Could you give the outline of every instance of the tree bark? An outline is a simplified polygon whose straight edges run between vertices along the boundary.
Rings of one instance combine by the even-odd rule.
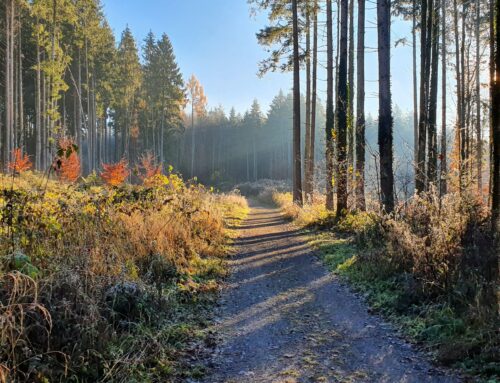
[[[347,208],[347,137],[348,122],[347,120],[348,106],[347,59],[348,49],[348,0],[340,0],[340,38],[339,57],[337,101],[336,105],[337,113],[337,130],[336,134],[337,142],[337,198],[336,213],[337,217],[343,216],[346,212]]]
[[[413,112],[414,134],[414,152],[415,176],[419,170],[417,164],[419,143],[418,138],[419,129],[418,124],[418,107],[417,72],[417,58],[416,54],[417,50],[416,43],[416,15],[417,11],[416,2],[418,0],[413,0],[412,5],[413,5],[412,26],[412,58],[413,66],[412,70],[413,74]]]
[[[460,48],[458,24],[458,9],[457,0],[454,0],[454,16],[453,14],[454,22],[455,46],[456,85],[457,91],[457,110],[456,133],[456,138],[455,143],[458,156],[459,182],[459,188],[461,193],[463,186],[463,141],[463,134],[462,109],[462,81],[460,59]]]
[[[431,52],[431,71],[429,97],[428,131],[428,155],[427,176],[427,180],[429,184],[437,187],[437,128],[436,122],[437,120],[437,104],[438,82],[438,75],[439,51],[438,47],[439,43],[439,11],[437,8],[438,4],[436,2],[436,7],[430,10],[432,17],[431,43],[432,47]]]
[[[441,0],[441,15],[442,29],[441,33],[442,39],[441,45],[442,59],[442,100],[441,142],[440,161],[440,197],[444,196],[447,192],[447,120],[447,84],[446,55],[447,51],[446,40],[446,0]]]
[[[36,48],[36,57],[37,61],[36,70],[36,83],[35,106],[36,112],[35,123],[36,134],[35,145],[35,167],[37,170],[41,170],[41,165],[42,135],[42,122],[41,89],[41,67],[40,50],[39,35],[37,35]]]
[[[7,0],[5,3],[5,31],[6,35],[5,56],[5,134],[3,142],[4,165],[6,170],[10,160],[12,148],[11,145],[11,137],[13,129],[13,124],[14,110],[13,106],[14,102],[13,97],[13,39],[14,29],[12,16],[14,12],[14,0]]]
[[[312,69],[312,84],[311,107],[311,124],[310,149],[308,162],[310,181],[310,202],[313,202],[314,194],[315,147],[316,110],[317,104],[317,63],[318,41],[318,19],[317,21],[318,7],[317,0],[314,0],[313,17],[313,46]]]
[[[312,183],[309,164],[311,147],[311,64],[310,33],[310,23],[311,13],[309,1],[306,2],[306,23],[305,27],[306,39],[306,55],[305,59],[306,67],[306,102],[305,141],[304,164],[303,162],[304,170],[304,190],[307,204],[311,201],[312,195]]]
[[[299,47],[298,14],[297,1],[299,0],[292,0],[293,34],[293,164],[293,202],[301,207],[303,203],[301,173],[302,169],[301,164],[300,130],[301,126],[300,113],[300,70]]]
[[[365,66],[364,61],[365,55],[364,51],[365,47],[365,0],[358,0],[358,25],[357,48],[357,93],[356,114],[357,118],[356,123],[356,153],[355,170],[356,180],[355,184],[356,206],[357,210],[365,211],[366,209],[364,186],[365,160],[365,114],[364,110],[365,96]]]
[[[419,123],[418,136],[417,169],[415,176],[415,181],[416,192],[420,193],[424,191],[426,187],[425,157],[426,153],[425,149],[427,137],[428,113],[428,99],[429,87],[431,44],[428,36],[430,29],[428,22],[431,18],[428,14],[432,14],[432,6],[433,0],[422,0],[421,25],[421,39],[420,88]]]
[[[347,123],[347,132],[348,136],[347,140],[348,144],[347,157],[348,155],[347,166],[348,164],[349,184],[354,179],[350,175],[354,168],[354,152],[355,148],[354,131],[354,94],[355,90],[354,81],[354,58],[355,54],[354,43],[354,2],[357,0],[349,0],[349,25],[348,70],[348,100]]]
[[[390,74],[390,14],[391,4],[390,0],[377,0],[377,19],[378,41],[379,88],[379,125],[378,136],[380,159],[380,175],[381,199],[382,209],[389,213],[393,211],[394,207],[394,195],[393,190],[394,186],[393,165],[393,141],[392,124],[393,126],[391,103]]]
[[[482,149],[481,114],[481,100],[480,77],[481,63],[480,48],[480,0],[476,0],[476,31],[475,29],[476,37],[476,110],[476,153],[477,189],[480,196],[482,195]]]
[[[492,226],[497,235],[500,235],[500,0],[495,0],[495,7],[494,24],[495,26],[493,40],[494,38],[494,70],[495,74],[494,79],[491,83],[493,100],[492,107],[492,171],[492,194],[491,198],[492,214]]]
[[[326,4],[327,20],[327,91],[326,114],[326,127],[325,125],[326,140],[326,210],[333,210],[334,206],[333,195],[333,151],[334,153],[333,132],[335,120],[333,105],[333,32],[332,9],[332,0],[327,0]]]

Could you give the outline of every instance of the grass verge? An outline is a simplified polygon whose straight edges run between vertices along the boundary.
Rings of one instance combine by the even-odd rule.
[[[212,305],[217,295],[220,280],[227,272],[225,261],[234,233],[230,229],[243,219],[248,209],[245,199],[235,194],[216,195],[202,186],[186,184],[174,174],[159,177],[154,186],[134,186],[106,187],[93,177],[72,184],[46,179],[28,172],[16,177],[0,177],[0,382],[21,381],[46,382],[56,381],[77,382],[177,382],[200,377],[205,373],[201,360],[206,350],[214,344],[214,335],[208,330]]]
[[[330,270],[346,280],[351,286],[365,297],[372,310],[382,314],[394,323],[412,340],[434,356],[440,363],[457,367],[483,381],[496,383],[500,376],[499,352],[500,348],[498,306],[495,297],[498,275],[494,272],[497,259],[492,249],[492,240],[484,226],[487,221],[481,206],[474,201],[450,196],[439,205],[430,197],[417,199],[393,216],[389,217],[374,213],[350,213],[340,221],[336,221],[333,214],[326,212],[322,206],[307,206],[302,209],[292,205],[290,194],[275,193],[272,200],[299,226],[308,229],[311,243],[319,252]]]

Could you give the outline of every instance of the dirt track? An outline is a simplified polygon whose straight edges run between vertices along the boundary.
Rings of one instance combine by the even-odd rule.
[[[230,261],[232,274],[223,293],[217,329],[223,338],[213,360],[214,372],[202,381],[211,383],[235,382],[459,382],[459,378],[435,368],[413,347],[398,337],[393,328],[379,317],[368,314],[366,304],[325,269],[306,243],[300,232],[287,224],[276,208],[253,207],[248,218],[240,229],[241,235],[237,242],[238,255]]]

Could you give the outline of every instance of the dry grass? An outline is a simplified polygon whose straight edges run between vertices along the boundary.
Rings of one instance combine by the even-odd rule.
[[[154,187],[125,186],[117,188],[99,186],[93,179],[74,185],[44,179],[28,172],[17,177],[0,176],[0,250],[3,255],[0,264],[0,381],[55,381],[75,379],[81,381],[172,381],[185,378],[189,370],[183,364],[183,349],[198,337],[196,334],[176,341],[177,327],[184,323],[189,332],[204,322],[204,307],[198,304],[217,291],[217,281],[226,270],[222,260],[230,240],[227,225],[238,223],[247,211],[246,200],[237,194],[216,195],[201,186],[185,185],[176,175],[160,176]]]
[[[322,206],[325,202],[318,198],[314,204],[300,208],[294,205],[290,193],[273,193],[273,200],[287,216],[303,227],[317,227],[323,230],[312,241],[324,253],[326,262],[336,272],[347,277],[354,286],[364,291],[373,307],[394,318],[414,338],[430,346],[442,362],[458,364],[474,372],[479,372],[489,377],[500,376],[499,353],[500,348],[498,306],[496,291],[498,284],[498,256],[495,252],[494,241],[489,228],[489,212],[483,201],[473,195],[450,193],[440,200],[433,192],[414,197],[406,203],[398,206],[394,214],[387,216],[376,211],[348,213],[346,217],[337,222]]]

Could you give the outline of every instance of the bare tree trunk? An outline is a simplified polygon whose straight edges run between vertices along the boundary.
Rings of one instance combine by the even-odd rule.
[[[355,90],[354,81],[354,58],[355,54],[354,43],[354,2],[357,0],[349,0],[349,27],[348,58],[348,89],[347,132],[347,143],[348,141],[347,159],[349,185],[354,178],[350,175],[354,168],[354,152],[355,148],[354,133],[354,94]],[[349,189],[353,189],[353,187]]]
[[[480,78],[480,71],[481,67],[480,63],[481,59],[480,54],[480,0],[476,0],[476,70],[476,137],[477,143],[476,141],[477,181],[477,186],[479,195],[482,195],[482,145],[481,122],[481,101]]]
[[[85,38],[85,61],[86,91],[87,125],[87,159],[88,173],[92,173],[93,169],[92,156],[93,146],[92,148],[93,140],[93,118],[91,108],[90,80],[89,66],[88,47],[88,42]]]
[[[441,34],[442,38],[441,46],[442,58],[442,102],[441,141],[440,164],[440,196],[444,196],[447,192],[447,129],[446,125],[447,113],[447,94],[446,96],[447,89],[447,85],[446,55],[447,51],[446,42],[446,0],[441,0],[441,8],[442,12],[441,16],[442,28]]]
[[[500,235],[500,0],[495,0],[495,5],[494,26],[495,24],[494,35],[490,38],[494,39],[494,74],[495,72],[494,81],[491,82],[493,99],[492,108],[492,160],[493,158],[491,173],[492,171],[492,194],[491,198],[492,214],[492,226],[497,235]]]
[[[461,130],[460,128],[461,136],[461,155],[462,159],[461,163],[462,175],[461,179],[463,179],[461,183],[464,186],[470,174],[467,169],[468,161],[468,124],[466,120],[466,91],[465,76],[466,72],[465,61],[465,49],[466,31],[465,27],[466,15],[466,6],[464,1],[462,4],[462,20],[461,24],[462,34],[460,51],[461,71],[461,98],[457,101],[461,103]],[[469,69],[467,66],[467,74]]]
[[[379,125],[378,136],[380,159],[380,175],[381,199],[382,209],[388,212],[392,212],[394,208],[394,199],[393,152],[392,113],[391,100],[390,77],[391,73],[390,66],[390,15],[391,4],[390,0],[377,0],[377,14],[378,48],[379,80]]]
[[[356,169],[355,171],[356,179],[355,185],[356,189],[356,208],[362,211],[366,209],[364,186],[365,160],[365,114],[364,110],[365,98],[365,66],[364,62],[365,56],[365,0],[358,0],[358,25],[357,48],[357,109],[356,114],[357,118],[356,123],[356,159],[355,163]]]
[[[425,156],[426,154],[425,145],[426,147],[428,120],[428,108],[430,65],[431,47],[429,35],[431,31],[432,24],[430,24],[431,16],[433,9],[433,0],[422,0],[421,25],[421,57],[420,94],[419,117],[418,145],[417,160],[417,171],[415,177],[416,182],[415,184],[417,193],[424,191],[426,186]]]
[[[338,80],[338,88],[336,108],[337,112],[337,129],[336,133],[337,143],[336,151],[337,157],[337,200],[336,213],[337,217],[343,216],[347,209],[347,135],[348,123],[347,119],[348,105],[347,63],[348,43],[348,0],[340,0],[340,38],[339,57]]]
[[[333,144],[334,146],[333,140],[334,118],[335,120],[333,105],[333,32],[332,9],[332,0],[327,0],[326,5],[327,17],[326,15],[327,23],[327,92],[326,115],[326,124],[325,128],[326,136],[326,209],[333,210],[334,206],[333,195]]]
[[[191,169],[190,173],[192,178],[194,177],[195,161],[195,140],[194,119],[194,100],[191,100],[191,152]],[[248,177],[248,157],[247,159],[247,179]]]
[[[4,166],[7,167],[11,154],[12,149],[11,144],[11,136],[13,129],[13,102],[13,41],[14,30],[12,17],[14,12],[14,4],[13,0],[7,0],[5,3],[5,28],[6,34],[5,57],[5,131],[3,151]]]
[[[489,28],[490,37],[489,48],[490,59],[489,66],[489,81],[490,85],[489,89],[490,103],[490,112],[489,110],[490,125],[489,140],[490,138],[489,147],[490,151],[489,156],[489,169],[490,167],[489,176],[489,183],[488,204],[491,204],[491,200],[493,183],[493,165],[494,161],[493,154],[493,141],[494,123],[493,119],[494,93],[495,67],[495,28],[494,24],[495,20],[495,8],[496,4],[494,1],[490,1],[490,5],[489,12],[490,12],[489,19],[490,23]]]
[[[312,183],[309,164],[311,147],[311,60],[310,37],[310,25],[311,11],[309,1],[306,4],[306,32],[306,55],[305,59],[306,63],[306,103],[305,142],[304,165],[304,190],[307,204],[311,201],[312,193]]]
[[[428,183],[437,186],[437,127],[436,123],[437,119],[437,104],[438,82],[438,68],[439,58],[438,54],[439,34],[439,10],[437,9],[438,3],[431,11],[432,15],[431,44],[432,46],[431,55],[431,71],[429,97],[428,131],[428,154],[427,177]]]
[[[297,0],[292,0],[293,32],[293,85],[293,164],[293,202],[300,206],[303,204],[301,172],[302,169],[301,164],[300,130],[301,126],[300,113],[300,70],[299,47],[298,13],[297,4]]]
[[[414,133],[414,150],[415,176],[419,170],[417,164],[419,143],[418,138],[419,129],[418,124],[418,104],[417,97],[418,99],[417,80],[417,59],[416,54],[417,50],[416,43],[416,16],[417,12],[416,3],[417,0],[413,0],[412,31],[412,54],[413,70],[412,68],[413,76],[413,111]]]
[[[455,41],[456,77],[457,99],[457,113],[456,136],[455,144],[456,144],[458,152],[459,186],[460,191],[462,191],[463,183],[463,166],[464,168],[463,159],[464,156],[463,151],[464,144],[463,135],[462,108],[462,100],[461,70],[460,59],[460,48],[458,24],[458,9],[457,0],[454,0],[454,27]]]
[[[35,122],[36,135],[35,144],[35,167],[38,171],[42,169],[41,163],[42,137],[42,117],[41,94],[41,67],[40,50],[39,37],[37,34],[36,51],[37,64],[36,67],[36,84],[35,105],[36,113]]]
[[[23,65],[22,42],[22,32],[21,15],[19,15],[19,19],[18,54],[18,69],[19,73],[18,94],[19,121],[19,136],[18,147],[25,147],[24,138],[24,106],[23,83]]]
[[[308,162],[310,181],[310,201],[313,202],[314,192],[314,181],[315,159],[315,139],[317,95],[317,63],[318,41],[318,7],[317,0],[314,0],[313,38],[313,46],[312,69],[312,83],[311,116],[311,124],[310,149]]]

